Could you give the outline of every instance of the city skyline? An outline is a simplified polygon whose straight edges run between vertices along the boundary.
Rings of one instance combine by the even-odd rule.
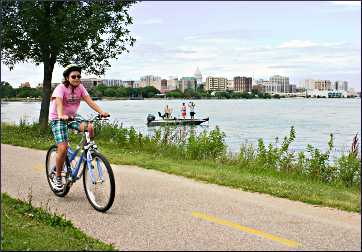
[[[137,39],[134,47],[130,48],[130,53],[119,56],[118,60],[111,60],[111,66],[101,78],[108,79],[136,80],[145,75],[156,75],[166,79],[170,76],[193,76],[195,69],[199,67],[204,79],[208,76],[218,76],[230,79],[236,76],[247,76],[256,79],[268,79],[273,75],[289,76],[291,83],[298,84],[303,79],[327,79],[332,81],[341,80],[348,81],[350,87],[357,91],[361,91],[360,64],[360,32],[361,1],[352,2],[140,2],[130,7],[130,14],[134,19],[134,23],[129,27],[132,35]],[[1,64],[2,81],[7,81],[15,87],[28,80],[34,88],[43,78],[43,65],[37,67],[30,63],[16,64],[13,72]],[[55,65],[52,82],[61,82],[62,66]],[[84,78],[95,76],[83,74]]]

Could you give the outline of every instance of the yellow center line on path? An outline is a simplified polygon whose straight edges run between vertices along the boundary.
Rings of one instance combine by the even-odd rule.
[[[192,216],[215,223],[226,226],[243,231],[247,233],[256,235],[265,238],[278,242],[284,245],[286,245],[290,247],[300,247],[303,245],[295,241],[291,240],[290,240],[270,234],[266,233],[262,231],[251,228],[244,226],[239,225],[239,224],[217,218],[209,215],[194,211],[193,213],[192,211]]]

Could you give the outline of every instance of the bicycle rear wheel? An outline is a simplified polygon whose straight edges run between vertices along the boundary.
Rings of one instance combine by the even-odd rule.
[[[84,162],[83,179],[84,189],[88,200],[94,209],[101,212],[106,212],[112,205],[114,201],[115,193],[115,184],[114,175],[110,165],[107,159],[103,155],[98,152],[92,152],[91,171],[93,172],[90,172],[87,166],[87,162]],[[95,181],[94,183],[90,174],[92,174]]]
[[[60,197],[63,197],[67,195],[70,189],[70,185],[64,185],[64,189],[62,191],[58,191],[54,189],[53,184],[53,177],[56,176],[56,157],[57,147],[56,145],[52,145],[49,149],[46,156],[46,175],[48,183],[50,187],[54,194]],[[65,175],[62,171],[62,176],[63,184],[65,184],[66,178],[65,180],[66,173]]]

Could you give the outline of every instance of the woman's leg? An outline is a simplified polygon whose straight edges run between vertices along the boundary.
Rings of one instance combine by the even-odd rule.
[[[68,143],[69,142],[63,142],[58,144],[57,145],[56,162],[56,176],[59,177],[61,176],[62,167],[63,167],[67,151]]]

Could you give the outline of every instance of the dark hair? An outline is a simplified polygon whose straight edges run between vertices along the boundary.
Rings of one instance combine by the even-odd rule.
[[[66,88],[68,88],[70,84],[70,81],[66,78],[69,78],[70,73],[73,71],[79,71],[77,72],[81,73],[81,69],[77,66],[73,67],[73,66],[67,69],[63,72],[64,79],[62,83],[64,84]],[[72,90],[73,94],[74,92],[74,87]]]
[[[62,83],[66,86],[64,87],[67,87],[68,88],[70,84],[69,80],[65,79]]]

